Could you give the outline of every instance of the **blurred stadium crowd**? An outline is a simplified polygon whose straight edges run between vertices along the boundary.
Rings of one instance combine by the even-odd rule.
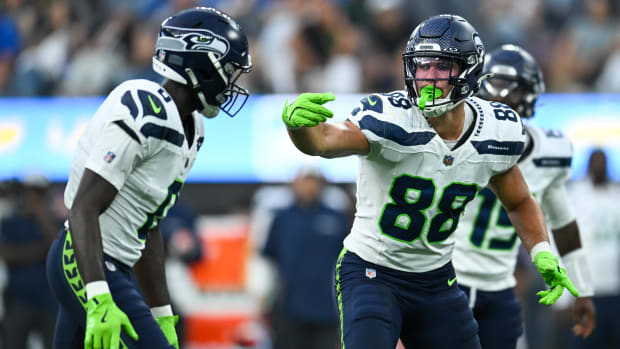
[[[402,88],[401,54],[413,27],[428,16],[440,13],[457,13],[468,19],[479,31],[488,51],[504,43],[516,43],[531,52],[544,69],[548,92],[587,91],[620,92],[620,82],[613,77],[620,75],[620,36],[618,31],[620,0],[472,0],[468,1],[452,0],[425,2],[398,0],[167,0],[92,0],[4,0],[0,5],[0,95],[30,96],[81,95],[105,95],[119,82],[132,78],[160,79],[150,68],[157,27],[163,19],[181,9],[196,5],[215,6],[236,17],[249,37],[255,72],[244,83],[252,93],[292,93],[300,91],[331,91],[338,93],[393,90]]]

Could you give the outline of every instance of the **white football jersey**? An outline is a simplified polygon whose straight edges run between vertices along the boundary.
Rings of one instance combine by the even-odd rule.
[[[486,186],[491,176],[506,171],[516,163],[523,150],[525,137],[523,127],[518,115],[508,107],[498,103],[493,106],[488,102],[475,97],[469,98],[464,102],[476,115],[471,132],[462,137],[462,143],[451,150],[439,136],[418,109],[412,106],[403,90],[386,94],[374,94],[362,99],[360,106],[353,111],[349,119],[359,127],[370,143],[370,154],[360,157],[357,190],[356,214],[352,230],[345,240],[345,247],[369,262],[403,271],[414,272],[424,272],[439,268],[451,260],[454,241],[453,234],[465,205],[473,199],[480,188]]]
[[[79,140],[73,159],[68,183],[65,190],[65,204],[70,210],[85,168],[95,172],[114,186],[119,192],[111,204],[99,217],[104,253],[132,267],[140,257],[145,244],[147,231],[156,226],[175,202],[179,192],[195,160],[198,151],[204,139],[204,127],[201,114],[194,113],[194,132],[192,144],[189,145],[177,108],[170,96],[159,84],[146,80],[129,80],[116,87],[104,101],[96,112]]]
[[[520,241],[501,203],[489,188],[484,188],[466,209],[455,234],[456,244],[453,259],[459,284],[487,291],[497,291],[516,286],[514,273]],[[531,142],[524,153],[524,157],[518,164],[532,194],[541,205],[550,229],[561,228],[576,219],[568,203],[565,185],[570,176],[570,167],[572,156],[571,142],[558,131],[549,131],[526,124],[526,129],[531,138]]]

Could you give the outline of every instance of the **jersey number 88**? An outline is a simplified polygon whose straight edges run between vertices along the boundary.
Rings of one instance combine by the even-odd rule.
[[[398,241],[410,243],[418,239],[425,230],[428,220],[424,212],[432,206],[437,191],[434,182],[430,179],[403,174],[394,179],[389,194],[392,202],[386,204],[379,220],[379,226],[383,234]],[[474,198],[477,192],[477,186],[473,184],[468,184],[453,182],[443,189],[437,205],[436,214],[432,217],[426,238],[429,243],[436,243],[444,241],[456,230],[460,216],[468,202]]]

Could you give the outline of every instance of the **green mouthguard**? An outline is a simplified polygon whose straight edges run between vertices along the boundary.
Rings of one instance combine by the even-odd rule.
[[[428,85],[423,88],[420,92],[420,96],[418,104],[420,110],[424,110],[427,101],[430,100],[441,97],[442,93],[440,89],[434,88],[432,86]]]

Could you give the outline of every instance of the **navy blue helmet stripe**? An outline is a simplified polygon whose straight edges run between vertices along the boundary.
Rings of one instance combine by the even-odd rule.
[[[430,141],[436,134],[430,131],[414,132],[407,132],[402,128],[394,124],[377,119],[369,115],[364,115],[359,121],[360,128],[363,130],[367,130],[380,137],[385,138],[403,146],[408,146],[423,145],[429,143]]]
[[[524,149],[524,142],[514,141],[503,141],[505,142],[494,140],[487,140],[483,141],[470,141],[476,150],[480,154],[509,155],[521,155]]]
[[[181,147],[183,143],[184,139],[184,135],[178,132],[173,129],[166,127],[157,125],[153,123],[146,123],[141,127],[140,132],[146,137],[152,137],[164,140],[177,146]]]
[[[533,159],[533,163],[538,167],[571,167],[572,157],[542,157],[544,158],[539,158]]]

